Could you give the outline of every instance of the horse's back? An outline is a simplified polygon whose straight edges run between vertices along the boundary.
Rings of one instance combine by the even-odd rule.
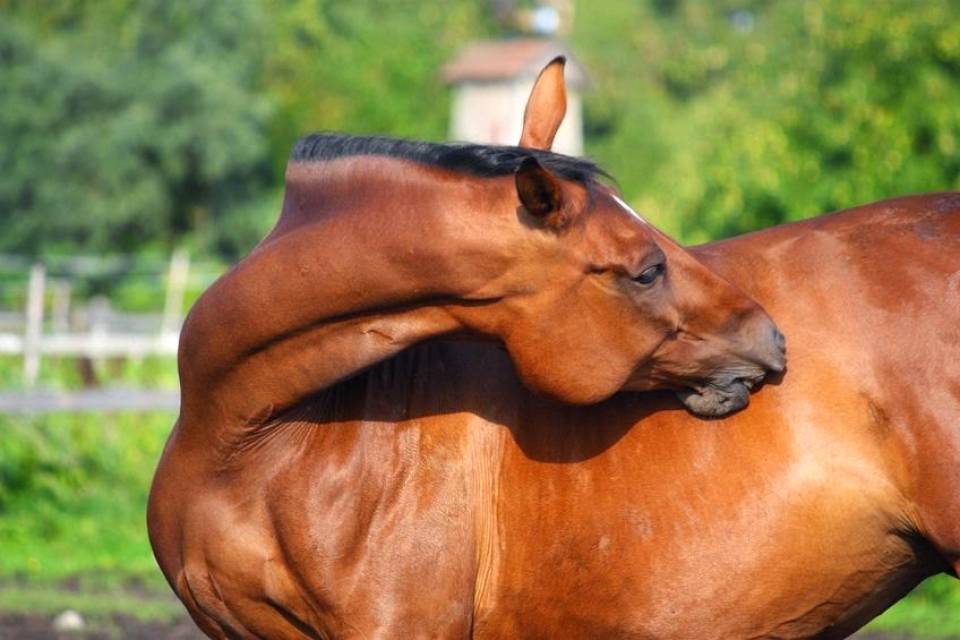
[[[787,337],[791,363],[784,384],[806,386],[810,397],[829,398],[836,409],[858,404],[875,425],[876,437],[896,448],[900,463],[892,463],[891,477],[900,476],[904,492],[914,503],[913,523],[956,570],[960,557],[960,496],[956,489],[960,476],[960,369],[960,193],[941,193],[891,199],[715,243],[697,249],[707,263],[742,287],[770,312]],[[843,402],[841,389],[852,393],[849,403]]]
[[[951,354],[960,363],[960,192],[896,198],[724,240],[694,249],[701,258],[756,299],[780,322],[786,323],[785,335],[819,334],[819,340],[793,340],[796,349],[823,348],[825,339],[872,357],[906,358],[921,353],[927,357]],[[955,368],[949,365],[941,374]]]
[[[953,274],[960,266],[960,193],[948,193],[908,196],[881,201],[770,228],[695,247],[693,253],[746,290],[768,298],[777,297],[777,285],[801,290],[814,278],[827,274],[827,281],[865,269],[865,278],[883,286],[893,270],[928,270]],[[895,286],[888,286],[891,295],[903,295],[903,291]],[[885,268],[877,273],[877,266]]]

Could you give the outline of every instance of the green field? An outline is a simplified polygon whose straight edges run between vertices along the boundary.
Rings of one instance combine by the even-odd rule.
[[[0,613],[53,615],[70,608],[81,612],[88,622],[88,630],[124,638],[123,632],[111,633],[117,614],[137,620],[167,623],[184,616],[183,609],[173,598],[152,557],[146,533],[145,505],[153,471],[175,415],[161,413],[57,414],[31,417],[0,414],[0,573]],[[95,367],[98,378],[120,386],[175,388],[176,376],[172,360],[147,359],[139,362],[105,362]],[[76,388],[82,379],[74,362],[44,360],[39,384],[49,388]],[[0,360],[0,386],[10,390],[20,384],[19,360]]]
[[[52,614],[72,607],[93,620],[120,613],[141,619],[166,621],[184,615],[178,604],[169,597],[169,591],[152,558],[145,527],[145,504],[153,471],[175,416],[166,413],[120,414],[59,414],[31,417],[0,415],[0,613],[13,611]],[[874,623],[874,629],[903,631],[930,637],[960,636],[960,582],[944,577],[927,581],[917,591]],[[171,361],[147,361],[137,364],[103,364],[101,373],[115,382],[167,387],[176,383]],[[76,386],[71,363],[45,362],[42,381],[47,385]],[[15,386],[19,362],[0,360],[0,381]]]

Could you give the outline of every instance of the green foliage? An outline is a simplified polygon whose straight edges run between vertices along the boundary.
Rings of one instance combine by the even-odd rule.
[[[617,108],[600,108],[599,118],[613,121],[596,132],[591,149],[621,178],[625,192],[667,228],[690,240],[708,240],[900,194],[960,187],[960,157],[957,153],[960,115],[960,5],[947,1],[867,3],[862,0],[834,0],[818,3],[747,1],[675,1],[603,10],[611,16],[600,33],[594,20],[579,22],[577,37],[595,67],[602,70],[603,94],[594,96],[591,105],[618,94]],[[598,111],[588,112],[589,122],[596,130]],[[593,46],[605,37],[621,45]]]
[[[176,415],[158,412],[105,414],[65,413],[35,416],[0,415],[0,549],[0,610],[23,600],[24,586],[6,594],[4,587],[14,581],[54,585],[69,579],[86,588],[115,588],[132,583],[166,593],[163,579],[156,568],[146,534],[145,505],[154,469]],[[176,388],[176,366],[173,358],[148,358],[141,361],[108,361],[96,364],[97,375],[108,384],[127,387]],[[45,360],[40,384],[49,388],[77,388],[83,384],[73,360]],[[20,360],[4,358],[0,360],[0,387],[9,388],[19,384]]]
[[[91,373],[98,380],[113,386],[126,388],[177,389],[178,380],[175,362],[175,358],[147,357],[140,359],[110,359],[90,363]],[[38,385],[46,389],[81,389],[84,385],[83,375],[80,370],[79,360],[75,358],[61,358],[47,357],[42,360],[39,374]],[[16,389],[22,385],[22,360],[6,356],[0,359],[0,389]],[[0,421],[4,417],[0,413]]]
[[[107,584],[134,578],[141,582],[156,585],[161,583],[147,540],[144,511],[151,475],[173,421],[171,414],[129,415],[59,414],[36,418],[0,417],[4,437],[0,441],[0,571],[0,578],[29,578],[33,580],[54,581],[81,575],[91,582]]]
[[[462,0],[445,4],[365,0],[347,3],[321,0],[241,0],[229,3],[155,0],[63,3],[0,0],[0,86],[0,223],[0,251],[50,254],[83,251],[136,251],[186,242],[234,258],[250,249],[267,230],[278,209],[276,190],[291,143],[306,131],[324,129],[380,132],[434,139],[444,138],[448,96],[437,69],[463,43],[486,32],[485,5],[479,0]]]
[[[283,168],[293,140],[307,132],[325,130],[388,134],[423,139],[442,140],[446,136],[449,96],[439,77],[439,69],[462,45],[490,34],[489,4],[480,0],[456,0],[442,3],[381,0],[264,0],[274,28],[268,33],[272,44],[264,69],[264,89],[279,102],[278,116],[273,120],[271,139],[276,166]]]
[[[0,84],[0,221],[4,226],[0,251],[34,252],[163,250],[182,242],[232,258],[248,250],[270,225],[279,203],[276,193],[290,144],[305,131],[330,129],[443,139],[447,125],[448,92],[438,79],[439,68],[462,44],[497,32],[489,2],[456,0],[447,3],[313,0],[241,0],[231,3],[148,0],[57,1],[0,0]],[[650,0],[632,3],[582,0],[577,7],[573,45],[591,72],[593,84],[586,97],[587,149],[612,171],[626,195],[664,227],[688,240],[705,240],[902,193],[954,188],[960,183],[960,110],[960,6],[948,0],[868,2],[853,0],[806,3],[763,0]]]
[[[927,638],[960,638],[960,619],[955,615],[960,606],[960,590],[956,578],[941,575],[925,581],[906,598],[876,619],[869,625],[869,629],[879,631],[909,631],[912,637]]]
[[[212,222],[221,220],[233,204],[262,188],[268,177],[264,133],[270,104],[256,89],[258,7],[252,0],[228,3],[119,0],[107,3],[7,3],[0,24],[0,138],[5,142],[0,149],[0,250],[23,252],[134,250],[154,245],[167,246],[190,231],[198,231],[201,244],[216,246],[219,239]]]

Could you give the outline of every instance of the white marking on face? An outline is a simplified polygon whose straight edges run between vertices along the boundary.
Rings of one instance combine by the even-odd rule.
[[[645,219],[631,207],[622,199],[618,196],[614,194],[611,194],[614,200],[624,209],[630,214],[638,220],[643,223],[649,225],[649,222]]]

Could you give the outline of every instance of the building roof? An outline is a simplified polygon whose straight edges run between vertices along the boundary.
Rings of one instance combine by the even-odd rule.
[[[489,82],[527,77],[535,77],[550,60],[561,54],[567,56],[566,79],[568,84],[575,87],[582,87],[586,81],[586,75],[583,68],[564,44],[554,40],[534,38],[518,38],[505,40],[479,41],[471,44],[461,51],[456,58],[442,68],[442,77],[447,83],[454,84],[468,81]]]

